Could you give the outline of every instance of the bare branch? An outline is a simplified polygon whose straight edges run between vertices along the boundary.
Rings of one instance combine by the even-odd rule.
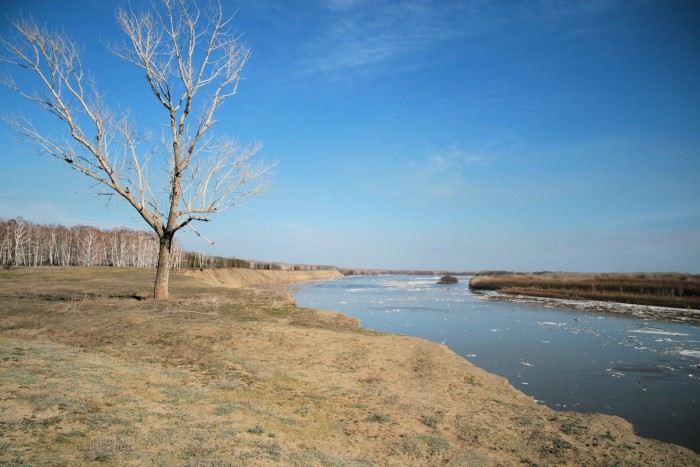
[[[185,220],[193,217],[203,220],[208,220],[212,214],[222,212],[234,206],[247,199],[257,196],[267,188],[264,179],[270,172],[274,164],[268,164],[255,159],[256,154],[260,151],[261,147],[259,143],[242,149],[236,142],[228,139],[222,139],[217,142],[208,146],[204,149],[209,153],[207,158],[201,158],[187,171],[185,189],[186,197],[178,216]]]

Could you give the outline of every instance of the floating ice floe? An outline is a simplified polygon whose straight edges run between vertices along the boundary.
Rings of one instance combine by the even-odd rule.
[[[507,294],[499,292],[489,291],[491,292],[481,292],[474,295],[479,299],[487,301],[514,301],[528,303],[539,303],[548,308],[553,306],[598,312],[629,314],[644,319],[668,319],[675,322],[700,322],[700,310],[690,310],[683,308],[675,308],[599,301],[562,299]],[[600,315],[597,319],[607,319]]]
[[[568,325],[565,323],[561,323],[545,321],[538,321],[538,324],[541,325],[555,326],[560,327]]]
[[[534,367],[534,365],[530,363],[525,361],[521,361],[520,364],[527,367]]]
[[[678,351],[678,354],[685,356],[697,358],[700,358],[700,350],[690,350],[684,349]]]
[[[645,329],[641,330],[633,330],[627,331],[631,333],[648,334],[663,335],[674,336],[690,336],[691,334],[676,332],[669,331],[657,329]]]

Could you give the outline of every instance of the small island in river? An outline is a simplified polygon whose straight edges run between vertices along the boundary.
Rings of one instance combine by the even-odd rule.
[[[457,278],[451,275],[443,275],[437,283],[438,284],[456,284],[459,282]]]

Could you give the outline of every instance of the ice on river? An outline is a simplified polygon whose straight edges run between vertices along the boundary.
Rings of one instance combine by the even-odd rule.
[[[656,329],[642,329],[640,330],[633,330],[629,331],[630,333],[649,334],[661,335],[676,336],[676,337],[681,336],[690,336],[690,334],[677,332],[673,332],[664,330]]]

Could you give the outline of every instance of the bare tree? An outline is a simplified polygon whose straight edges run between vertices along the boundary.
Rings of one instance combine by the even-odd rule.
[[[241,71],[249,56],[249,51],[232,32],[220,4],[214,2],[204,11],[192,0],[162,0],[146,13],[119,8],[115,19],[128,38],[124,44],[109,46],[113,54],[141,70],[155,99],[154,104],[162,110],[165,127],[159,141],[151,141],[128,112],[118,115],[108,109],[105,96],[83,68],[78,45],[64,32],[54,32],[39,27],[31,17],[12,21],[15,37],[0,39],[6,53],[0,59],[34,76],[40,90],[35,92],[28,89],[26,76],[16,80],[9,74],[1,82],[42,108],[60,122],[63,138],[39,129],[27,118],[15,115],[9,121],[23,139],[38,146],[41,151],[66,163],[73,169],[96,181],[96,186],[104,194],[126,200],[154,231],[159,240],[159,252],[154,294],[155,299],[167,299],[174,234],[197,221],[209,221],[212,216],[260,193],[264,188],[263,179],[272,166],[255,158],[260,144],[242,147],[229,137],[213,135],[210,130],[216,122],[215,113],[226,100],[236,94]]]

